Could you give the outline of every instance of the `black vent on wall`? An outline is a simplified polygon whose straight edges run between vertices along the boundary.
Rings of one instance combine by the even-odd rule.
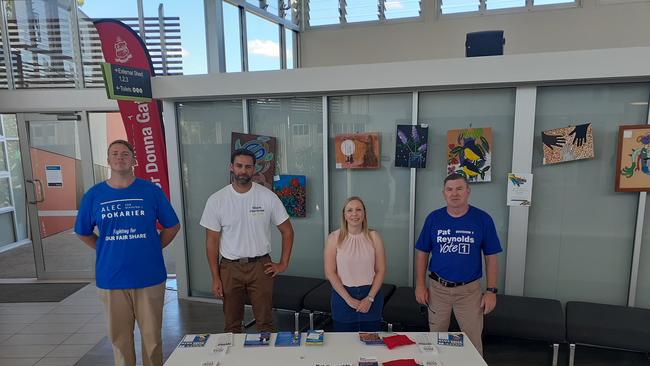
[[[501,29],[497,31],[486,31],[467,33],[465,46],[466,50],[466,57],[492,56],[497,55],[503,55],[503,50],[505,42],[504,33]]]

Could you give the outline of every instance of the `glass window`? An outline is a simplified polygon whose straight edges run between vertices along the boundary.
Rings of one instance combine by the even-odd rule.
[[[11,193],[10,190],[10,184],[9,177],[3,177],[1,178],[0,179],[0,208],[12,207]]]
[[[650,205],[646,200],[646,204],[643,228],[644,228],[641,247],[639,271],[636,294],[636,301],[635,306],[650,309],[650,265],[648,265],[650,262],[650,234],[649,230],[650,226]]]
[[[242,71],[241,39],[239,11],[239,8],[224,1],[223,2],[223,17],[225,52],[226,72],[238,72]]]
[[[63,1],[31,0],[33,1],[14,1],[7,8],[7,24],[10,31],[9,36],[15,87],[22,88],[74,87],[77,74],[75,68],[71,29],[70,12],[73,1],[69,0]]]
[[[385,15],[386,19],[396,19],[410,17],[416,17],[420,15],[421,0],[385,0]]]
[[[277,137],[276,163],[276,174],[306,175],[306,218],[292,217],[291,221],[295,232],[294,243],[290,264],[286,274],[322,278],[323,272],[324,217],[323,174],[322,97],[312,98],[278,99],[259,99],[250,102],[249,107],[251,130],[254,134]],[[281,252],[281,237],[278,231],[272,229],[272,257],[278,260]]]
[[[533,0],[533,4],[534,6],[541,5],[560,4],[574,3],[577,1],[573,0]]]
[[[0,249],[3,245],[8,244],[15,242],[14,229],[13,221],[12,212],[8,212],[0,214]],[[1,188],[1,182],[0,185]]]
[[[410,169],[396,168],[394,162],[396,131],[396,124],[410,124],[412,116],[412,94],[403,94],[358,95],[356,96],[330,97],[328,101],[330,114],[329,136],[330,222],[330,232],[339,228],[343,203],[350,196],[359,196],[364,200],[370,227],[378,231],[384,240],[387,263],[385,282],[403,286],[408,284],[409,253],[413,244],[408,242]],[[378,132],[380,136],[380,169],[336,169],[335,150],[335,136],[340,133]]]
[[[177,104],[178,127],[180,143],[180,165],[183,193],[185,233],[190,289],[190,296],[212,297],[211,288],[211,277],[205,254],[205,229],[198,224],[209,196],[230,183],[229,169],[232,132],[243,132],[243,110],[241,101],[218,101],[216,102],[194,102]]]
[[[14,206],[16,217],[17,231],[16,236],[16,240],[26,239],[28,236],[26,200],[26,194],[23,181],[23,173],[19,142],[18,140],[6,140],[7,148],[8,162],[12,191],[13,189]]]
[[[312,26],[334,24],[338,24],[340,20],[339,11],[339,0],[311,0],[308,2],[309,10],[309,25]]]
[[[294,32],[289,29],[285,29],[285,38],[286,42],[285,46],[286,58],[286,69],[292,69],[295,67],[294,56]]]
[[[378,20],[378,0],[357,0],[353,1],[346,1],[346,21],[349,23],[367,21],[374,21]]]
[[[448,14],[466,12],[473,12],[479,10],[480,0],[441,0],[441,14]]]
[[[521,7],[525,7],[526,5],[526,1],[524,0],[486,0],[486,6],[488,10],[492,10],[510,8]]]
[[[615,193],[614,188],[616,150],[619,125],[644,123],[647,118],[647,105],[636,105],[640,101],[647,102],[650,95],[649,84],[610,84],[538,88],[536,108],[533,162],[534,187],[529,219],[525,274],[525,295],[569,301],[573,300],[622,305],[627,301],[638,193]],[[542,165],[542,150],[541,131],[575,125],[592,123],[595,158],[552,165]]]
[[[168,74],[179,74],[190,75],[207,73],[207,56],[205,32],[204,6],[202,1],[155,0],[157,1],[143,1],[144,17],[153,18],[152,23],[157,26],[147,28],[147,36],[156,38],[148,46],[157,75],[162,73],[162,60],[160,42],[159,11],[161,5],[164,15],[165,19],[165,30],[167,57],[167,66]]]
[[[5,142],[4,140],[0,140],[0,172],[2,171],[6,171],[8,170],[7,163],[7,159],[5,155]]]
[[[279,25],[275,24],[249,12],[246,13],[247,37],[248,63],[249,71],[272,70],[276,70],[280,69],[280,55],[279,32]]]
[[[3,133],[6,138],[17,138],[18,136],[16,120],[16,116],[13,114],[0,114],[0,120],[2,123],[2,129]]]
[[[472,183],[471,188],[470,204],[482,209],[489,213],[493,219],[504,251],[498,256],[499,268],[498,288],[504,288],[509,211],[506,205],[506,177],[511,168],[515,97],[515,89],[492,89],[494,90],[431,92],[419,94],[419,124],[429,124],[429,157],[426,169],[418,169],[416,184],[416,220],[415,231],[417,239],[428,214],[435,209],[445,206],[442,192],[444,179],[447,175],[447,131],[453,129],[487,127],[492,127],[493,141],[491,182]]]

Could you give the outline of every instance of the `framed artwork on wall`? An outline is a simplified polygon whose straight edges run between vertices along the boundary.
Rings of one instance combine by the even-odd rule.
[[[336,169],[374,169],[379,168],[380,157],[379,136],[378,132],[372,133],[362,133],[340,134],[335,136],[335,145]]]
[[[276,156],[276,138],[274,137],[249,134],[232,132],[231,141],[232,151],[243,148],[248,150],[254,153],[256,157],[255,172],[253,177],[253,181],[263,185],[269,189],[273,190],[273,178],[275,174]]]
[[[491,174],[493,137],[491,128],[472,128],[451,130],[447,131],[447,145],[448,149],[447,166],[447,175],[454,173],[464,175],[471,182],[491,182]]]
[[[585,159],[589,159],[594,158],[594,152],[593,129],[591,123],[587,123],[578,125],[552,129],[541,132],[543,152],[543,165],[553,164]]]
[[[650,143],[650,125],[621,125],[619,129],[617,159],[615,189],[618,192],[635,192],[650,191],[650,170],[649,161],[650,157],[649,153]]]

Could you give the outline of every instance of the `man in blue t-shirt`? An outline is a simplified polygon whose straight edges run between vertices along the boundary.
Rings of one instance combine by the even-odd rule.
[[[134,325],[137,320],[142,337],[142,357],[144,365],[160,366],[163,362],[161,333],[166,274],[162,251],[172,240],[180,229],[179,220],[162,190],[153,183],[135,177],[133,170],[135,160],[133,146],[124,140],[115,140],[108,147],[108,160],[111,171],[111,177],[88,190],[82,199],[75,225],[75,232],[85,244],[96,250],[96,284],[106,311],[109,337],[113,346],[115,365],[135,366],[136,362],[134,344]],[[156,226],[158,222],[163,229],[159,233]],[[98,234],[94,233],[95,226]]]
[[[444,181],[443,193],[447,206],[433,211],[428,215],[416,244],[416,283],[415,294],[417,302],[428,306],[430,332],[444,332],[448,330],[452,309],[462,331],[466,334],[482,356],[482,343],[483,315],[492,311],[496,305],[497,281],[498,275],[497,254],[502,251],[493,220],[487,213],[469,204],[470,188],[466,178],[458,174],[451,174]],[[486,268],[487,286],[485,293],[481,291],[480,279],[482,275],[481,252],[483,253]],[[427,288],[425,281],[427,261],[430,280]]]

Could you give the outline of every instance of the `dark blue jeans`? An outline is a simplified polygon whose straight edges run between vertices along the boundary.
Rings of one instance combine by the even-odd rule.
[[[381,319],[384,300],[383,295],[380,290],[376,295],[371,307],[367,313],[361,313],[350,307],[340,295],[336,291],[332,290],[331,301],[332,317],[334,321],[334,331],[343,332],[370,331],[378,331],[380,326]],[[364,286],[352,287],[344,286],[349,295],[358,300],[361,300],[367,297],[371,287],[369,284]]]

